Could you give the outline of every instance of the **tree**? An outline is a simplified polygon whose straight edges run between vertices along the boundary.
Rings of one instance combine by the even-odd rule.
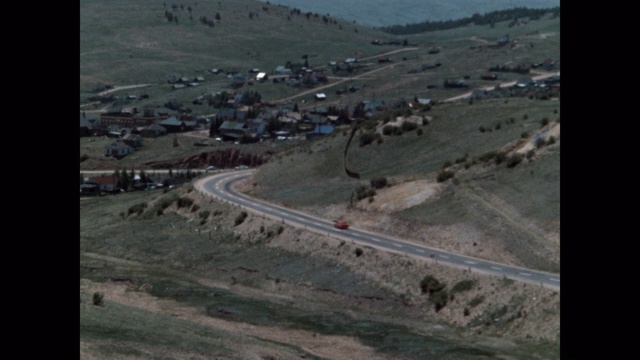
[[[215,19],[218,21],[222,20],[221,19],[221,17],[218,11],[215,16]]]

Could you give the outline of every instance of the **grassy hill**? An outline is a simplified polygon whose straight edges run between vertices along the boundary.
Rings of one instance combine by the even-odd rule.
[[[372,39],[395,40],[390,35],[339,18],[299,14],[286,7],[249,0],[210,2],[110,1],[82,0],[80,6],[80,102],[85,104],[96,86],[146,84],[149,99],[130,101],[131,106],[160,105],[171,100],[190,104],[197,95],[229,90],[230,78],[206,72],[214,68],[245,72],[255,67],[268,71],[287,62],[302,63],[305,54],[313,67],[356,56],[366,67],[351,74],[331,74],[325,104],[354,108],[359,101],[376,99],[390,105],[416,97],[433,99],[433,109],[413,112],[425,120],[417,128],[361,147],[358,140],[364,132],[379,131],[398,115],[391,112],[363,124],[346,156],[349,168],[360,173],[361,180],[346,177],[342,158],[350,127],[339,128],[334,134],[312,141],[218,146],[222,149],[273,154],[245,186],[249,193],[329,218],[344,218],[354,225],[473,256],[550,271],[559,271],[560,101],[518,97],[446,103],[441,100],[496,83],[479,79],[489,67],[498,64],[529,64],[549,58],[559,61],[560,19],[522,20],[516,27],[498,22],[494,28],[473,26],[406,37],[409,47],[371,45]],[[361,256],[355,254],[358,247],[250,215],[241,225],[234,224],[241,210],[198,195],[189,184],[164,192],[149,191],[80,200],[81,350],[82,358],[301,358],[341,358],[347,353],[363,359],[404,358],[472,359],[482,358],[559,359],[559,293],[366,248]],[[89,156],[81,168],[140,167],[156,161],[176,162],[212,150],[192,145],[199,140],[180,133],[178,147],[172,147],[173,137],[146,140],[143,149],[121,160],[102,161],[102,150],[108,139],[85,138],[80,141],[81,152]],[[316,106],[311,92],[265,81],[251,86],[270,102],[290,97],[302,110]],[[420,281],[430,274],[446,284],[448,304],[437,312],[433,297],[420,291]],[[207,78],[200,86],[172,91],[166,80],[171,76],[199,76]],[[376,190],[376,196],[351,201],[353,192],[382,176],[390,185]],[[469,90],[442,88],[444,80],[467,78]],[[516,42],[513,46],[490,48],[506,33]],[[209,114],[214,110],[206,105],[190,105],[196,114]],[[521,75],[500,72],[500,81],[515,81]],[[353,85],[360,90],[337,96],[335,91]],[[446,168],[454,177],[440,183],[438,178]],[[102,306],[94,305],[95,293],[105,294]],[[437,69],[420,70],[425,63],[442,63]],[[508,167],[515,154],[522,154],[521,162]],[[389,56],[391,63],[377,63],[378,56]],[[215,19],[212,27],[201,23],[200,18]],[[168,22],[166,10],[179,20]],[[439,47],[440,53],[429,54],[430,47]]]
[[[418,23],[426,21],[440,21],[453,20],[471,16],[475,13],[482,14],[493,11],[518,7],[539,8],[548,8],[559,6],[559,0],[498,0],[488,1],[466,0],[451,0],[447,1],[433,0],[397,0],[392,2],[383,0],[327,0],[319,1],[291,0],[269,0],[270,4],[281,4],[293,8],[298,8],[305,12],[310,12],[322,14],[327,14],[372,27],[381,27],[391,25],[402,25],[412,23]]]

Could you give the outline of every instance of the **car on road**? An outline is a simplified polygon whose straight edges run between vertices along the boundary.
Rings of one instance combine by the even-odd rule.
[[[208,166],[206,169],[206,171],[213,171],[218,170],[218,168],[214,166]]]
[[[340,229],[347,229],[349,228],[349,224],[347,222],[339,220],[338,220],[334,222],[334,227]]]
[[[238,170],[248,169],[249,167],[246,165],[238,165],[240,166],[236,166],[235,169]]]

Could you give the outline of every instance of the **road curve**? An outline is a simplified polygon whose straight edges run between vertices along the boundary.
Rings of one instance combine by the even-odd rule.
[[[430,261],[482,273],[509,278],[514,280],[536,284],[560,291],[560,275],[507,265],[471,257],[456,254],[395,238],[351,227],[347,230],[341,230],[334,228],[333,221],[319,218],[294,210],[269,203],[246,195],[234,190],[233,184],[250,176],[254,170],[245,170],[220,173],[194,181],[194,187],[201,193],[241,207],[256,214],[267,216],[273,219],[323,235],[380,249],[386,251],[414,257],[426,261]]]

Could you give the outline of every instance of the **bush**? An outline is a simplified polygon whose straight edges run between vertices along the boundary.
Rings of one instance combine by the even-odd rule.
[[[500,165],[503,162],[507,160],[507,155],[503,152],[497,152],[496,154],[495,161],[496,165]]]
[[[451,166],[452,166],[452,162],[449,160],[445,161],[445,162],[442,167],[442,169],[445,169]]]
[[[374,178],[370,181],[371,185],[372,188],[376,189],[380,189],[386,187],[388,184],[388,182],[386,178],[384,177],[377,177],[379,178]]]
[[[541,121],[541,127],[543,127],[549,124],[549,119],[545,117],[545,119],[544,117]]]
[[[192,204],[194,205],[191,208],[191,212],[195,212],[199,210],[200,206],[196,204]]]
[[[392,135],[402,135],[402,131],[399,127],[391,125],[387,125],[383,127],[382,131],[383,135],[389,136]]]
[[[554,136],[550,136],[547,142],[547,144],[554,144],[556,142],[556,138]]]
[[[520,163],[521,163],[524,157],[522,154],[518,153],[517,153],[515,154],[514,154],[508,159],[507,164],[506,164],[508,168],[512,168],[516,166]]]
[[[457,283],[452,287],[451,292],[452,295],[460,292],[467,291],[472,289],[476,282],[476,281],[468,279],[467,280],[463,280]]]
[[[401,126],[402,131],[405,132],[413,131],[414,130],[418,128],[417,124],[412,122],[404,121]]]
[[[360,248],[356,248],[355,250],[355,254],[358,258],[359,257],[363,254],[363,250]]]
[[[208,210],[204,210],[199,213],[199,217],[204,220],[208,219],[209,215],[210,215],[210,211]]]
[[[176,203],[178,207],[178,208],[187,207],[191,206],[193,204],[193,200],[189,198],[183,197],[181,198],[179,198]]]
[[[375,133],[365,133],[361,135],[359,139],[359,145],[362,147],[372,143],[376,138],[374,134]]]
[[[243,223],[247,217],[248,216],[247,212],[243,211],[235,218],[235,226],[237,226]]]
[[[144,203],[142,203],[131,206],[128,210],[127,216],[135,213],[138,215],[141,215],[147,207],[148,206],[146,202]]]
[[[435,308],[435,311],[438,312],[447,304],[448,300],[448,294],[446,290],[443,290],[435,292],[429,296],[429,302],[433,303]]]
[[[472,307],[472,308],[477,306],[485,300],[485,298],[483,295],[479,295],[477,296],[469,302],[469,306]]]
[[[83,162],[89,159],[89,156],[85,154],[82,154],[80,157],[80,162]]]
[[[486,130],[484,126],[480,126],[479,129],[480,132],[482,133],[486,132]]]
[[[444,170],[438,174],[437,179],[438,182],[443,182],[453,177],[454,177],[454,172],[446,170]]]
[[[436,292],[438,292],[444,289],[446,285],[443,283],[437,280],[434,276],[430,275],[427,275],[421,280],[420,285],[423,294],[427,293],[432,294]]]
[[[371,198],[376,195],[376,194],[375,190],[364,185],[360,185],[356,190],[356,200],[358,201],[368,197]]]
[[[423,130],[424,129],[420,128],[418,130],[417,128],[416,134],[419,136],[423,135]]]
[[[526,132],[522,132],[521,134],[521,138],[523,139],[526,139],[529,135],[529,133],[525,131]]]
[[[544,137],[538,137],[535,142],[536,148],[540,148],[544,146],[546,142],[545,141]]]
[[[96,306],[104,306],[104,294],[100,292],[95,292],[93,295],[92,303]]]

